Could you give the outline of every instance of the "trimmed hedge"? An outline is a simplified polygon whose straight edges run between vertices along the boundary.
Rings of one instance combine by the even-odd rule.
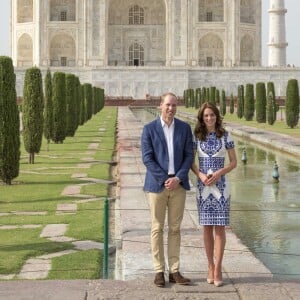
[[[286,110],[286,122],[289,127],[292,128],[296,127],[298,123],[299,119],[299,92],[298,81],[295,79],[290,79],[288,82],[286,90],[286,101],[285,106]]]

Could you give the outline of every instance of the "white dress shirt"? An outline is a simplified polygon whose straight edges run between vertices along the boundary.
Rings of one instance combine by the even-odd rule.
[[[169,158],[168,174],[175,174],[174,161],[174,149],[173,145],[174,127],[174,118],[173,120],[170,126],[169,126],[164,122],[162,118],[161,117],[161,122],[163,129],[167,145]]]

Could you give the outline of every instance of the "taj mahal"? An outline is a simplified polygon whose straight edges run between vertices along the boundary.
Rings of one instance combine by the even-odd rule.
[[[261,62],[262,44],[262,8],[261,0],[78,0],[11,0],[11,52],[17,76],[17,94],[22,95],[22,83],[26,69],[36,65],[44,71],[50,68],[52,72],[59,71],[76,74],[82,82],[88,82],[105,89],[105,95],[113,97],[128,96],[138,99],[150,95],[157,96],[166,91],[171,91],[180,95],[188,87],[193,88],[213,85],[223,89],[228,93],[235,92],[237,84],[261,81],[274,81],[277,89],[277,95],[283,94],[287,80],[292,77],[300,78],[299,69],[286,67],[286,48],[288,44],[285,37],[285,15],[287,11],[283,0],[269,0],[269,59],[267,67],[263,67]]]

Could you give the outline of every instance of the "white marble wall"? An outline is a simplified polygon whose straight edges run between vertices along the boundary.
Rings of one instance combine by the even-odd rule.
[[[114,67],[112,68],[83,68],[79,70],[75,68],[51,68],[52,73],[59,71],[76,74],[80,79],[81,83],[89,82],[94,85],[105,89],[105,95],[112,96],[131,96],[136,99],[145,99],[146,94],[153,96],[159,96],[167,91],[171,91],[179,95],[183,95],[183,91],[188,88],[206,87],[215,86],[220,89],[225,89],[226,95],[237,94],[237,85],[242,84],[273,81],[275,85],[276,92],[276,96],[285,96],[287,80],[294,78],[300,81],[300,68],[191,68],[188,70],[184,68],[175,70],[171,67],[157,68]],[[16,68],[17,88],[17,95],[22,97],[23,91],[23,85],[25,69],[21,68]],[[46,69],[45,67],[42,72],[45,76]]]

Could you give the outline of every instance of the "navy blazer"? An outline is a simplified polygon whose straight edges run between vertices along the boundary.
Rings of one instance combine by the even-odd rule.
[[[168,178],[168,165],[169,161],[168,150],[166,141],[160,118],[158,118],[144,126],[141,139],[142,157],[143,162],[146,167],[146,173],[144,185],[144,190],[149,192],[158,193],[164,189],[164,183]],[[181,184],[186,190],[190,189],[188,174],[194,159],[192,133],[190,125],[174,117],[174,135],[173,142],[175,175],[181,180]]]

